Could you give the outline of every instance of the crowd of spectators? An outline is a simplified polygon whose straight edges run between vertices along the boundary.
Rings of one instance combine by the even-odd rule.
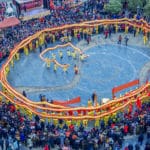
[[[120,150],[122,149],[127,150],[131,150],[135,147],[136,150],[140,150],[141,146],[145,148],[145,150],[150,150],[150,102],[146,103],[143,103],[141,110],[136,108],[131,114],[126,111],[117,113],[115,117],[109,117],[108,121],[104,120],[100,120],[100,124],[99,127],[87,127],[82,125],[78,126],[75,123],[68,126],[66,124],[63,120],[59,120],[59,124],[53,124],[53,122],[44,121],[40,119],[37,115],[30,118],[28,115],[23,114],[20,110],[16,109],[15,105],[9,103],[1,102],[0,109],[0,145],[2,149],[11,150],[17,150],[21,149],[22,145],[24,145],[30,149],[40,147],[46,150],[55,148],[61,150],[69,149],[80,150],[78,149],[87,150]],[[138,136],[138,140],[132,143],[136,145],[124,143],[124,138],[129,136],[133,137],[132,140],[135,140],[135,135]]]

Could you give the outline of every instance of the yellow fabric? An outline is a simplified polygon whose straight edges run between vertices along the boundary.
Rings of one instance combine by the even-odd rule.
[[[11,61],[11,66],[14,67],[14,62],[13,57]]]
[[[29,46],[30,51],[33,49],[32,45],[32,41],[31,43],[30,41]]]
[[[6,92],[4,91],[6,90],[4,86],[2,86],[2,92]]]
[[[2,101],[3,97],[1,95],[0,98],[0,103]]]
[[[63,71],[66,72],[67,72],[68,67],[63,67]]]
[[[50,68],[50,63],[51,65],[49,58],[46,62],[47,66],[47,68]]]
[[[90,100],[88,100],[88,107],[91,106],[92,106],[92,101]]]
[[[40,121],[42,122],[46,121],[45,120],[41,118]]]
[[[98,26],[95,27],[96,33],[97,35],[98,33]]]
[[[70,50],[67,50],[67,55],[70,56],[71,56],[71,54]]]
[[[56,59],[56,56],[53,52],[52,54],[52,58],[55,59]]]
[[[55,125],[59,124],[58,123],[58,119],[53,119],[54,126]]]
[[[88,120],[86,119],[83,120],[83,125],[86,126],[88,125]]]
[[[84,30],[81,28],[80,27],[79,32],[82,32]]]
[[[76,52],[74,50],[72,53],[72,56],[75,60],[76,56]]]
[[[77,37],[77,31],[78,30],[74,29],[74,36]]]
[[[143,37],[144,46],[147,42],[147,36],[146,35],[144,36]]]
[[[19,52],[18,54],[17,52],[16,54],[15,57],[16,55],[16,60],[19,60],[20,56]]]
[[[81,125],[81,121],[79,120],[78,121],[77,119],[76,124],[78,127]]]
[[[96,119],[95,122],[95,127],[99,127],[99,123],[100,125],[99,121],[100,123],[99,119]]]
[[[71,124],[71,120],[67,120],[66,122],[67,126],[70,126]]]
[[[39,44],[42,45],[44,44],[44,34],[41,34],[39,38]]]
[[[139,28],[136,28],[136,37],[139,33]]]
[[[54,71],[57,71],[57,64],[54,64]]]
[[[60,58],[64,56],[63,55],[62,51],[59,51],[59,56]]]
[[[24,47],[24,51],[25,55],[28,55],[29,54],[28,49],[27,47]]]
[[[5,69],[5,70],[7,73],[11,70],[10,69],[8,65]]]
[[[52,38],[53,38],[53,42],[55,42],[55,35],[53,35]]]
[[[36,48],[38,48],[39,44],[38,40],[36,40]]]
[[[9,102],[9,100],[6,99],[5,102],[7,105]]]
[[[118,31],[118,25],[115,26],[116,34]]]
[[[125,33],[128,33],[128,28],[130,27],[126,26],[125,27]]]
[[[90,111],[89,113],[88,111],[88,115],[94,116],[94,111]]]

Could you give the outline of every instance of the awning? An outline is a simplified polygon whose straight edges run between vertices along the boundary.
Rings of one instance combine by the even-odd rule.
[[[9,27],[14,26],[20,23],[20,21],[15,17],[9,17],[11,18],[6,18],[2,21],[0,23],[0,29]]]

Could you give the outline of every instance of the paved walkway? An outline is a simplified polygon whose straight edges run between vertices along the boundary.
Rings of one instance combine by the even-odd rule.
[[[124,37],[127,36],[129,38],[128,45],[130,47],[134,46],[139,47],[147,48],[146,50],[150,57],[150,41],[147,42],[146,45],[144,45],[143,38],[142,34],[140,34],[137,36],[135,38],[133,34],[117,33],[116,34],[112,34],[110,38],[105,39],[104,35],[100,34],[101,35],[96,35],[92,37],[92,43],[91,41],[89,45],[87,45],[87,42],[83,40],[76,45],[79,48],[83,51],[85,51],[97,45],[113,44],[117,44],[118,38],[120,34],[122,37],[122,41],[121,45],[126,47]],[[140,84],[146,83],[145,82],[147,79],[150,73],[150,62],[149,62],[145,64],[142,68],[139,73],[139,76]]]

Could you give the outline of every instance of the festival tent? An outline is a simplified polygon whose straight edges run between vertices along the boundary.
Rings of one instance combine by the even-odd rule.
[[[15,17],[9,17],[11,18],[6,18],[2,21],[0,23],[0,29],[6,28],[9,27],[14,26],[20,23],[20,21]]]

